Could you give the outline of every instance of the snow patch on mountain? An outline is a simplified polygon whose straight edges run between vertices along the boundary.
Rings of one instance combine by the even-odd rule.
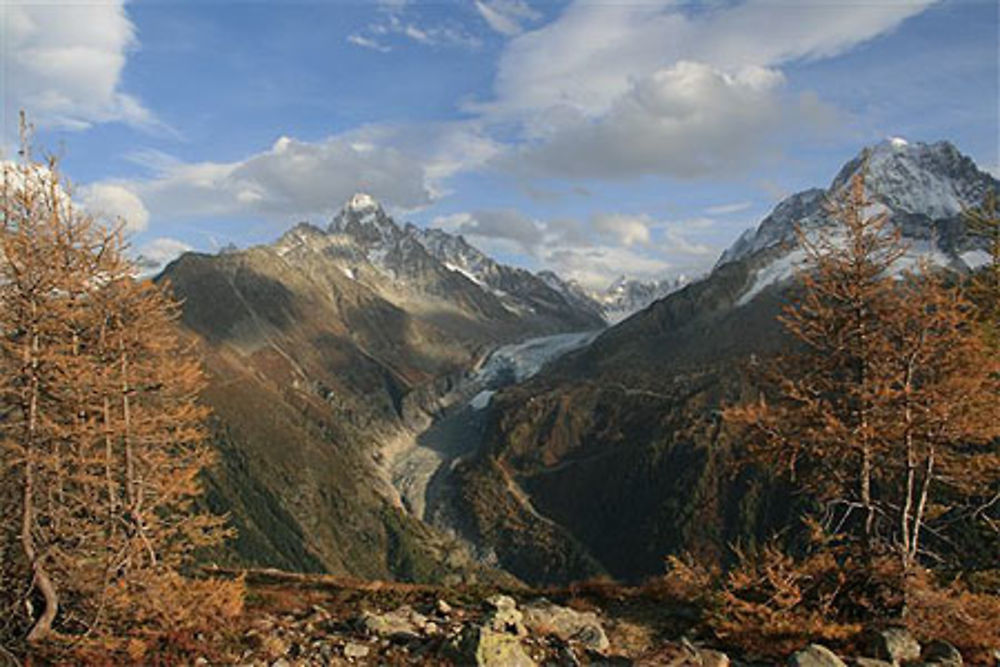
[[[976,270],[988,264],[992,261],[992,257],[990,253],[984,250],[976,249],[960,254],[959,257],[969,270]]]
[[[755,272],[737,303],[746,304],[769,286],[789,280],[801,266],[805,255],[799,244],[798,233],[817,234],[834,226],[828,202],[838,200],[856,173],[863,173],[870,204],[864,212],[868,216],[886,213],[890,223],[901,231],[908,250],[894,268],[894,272],[916,269],[922,262],[958,270],[978,268],[987,260],[982,241],[966,235],[962,212],[979,205],[988,190],[1000,186],[1000,182],[979,168],[947,141],[930,144],[906,141],[896,137],[865,149],[841,169],[827,190],[812,189],[797,193],[780,202],[756,229],[747,230],[720,256],[715,269],[731,262],[745,260],[753,263]]]
[[[359,192],[352,197],[347,206],[351,210],[355,212],[361,212],[378,209],[380,206],[376,200],[369,194]]]
[[[737,304],[741,306],[747,304],[769,286],[781,283],[791,279],[802,267],[807,255],[803,249],[799,248],[766,265],[754,275],[751,285],[738,299]]]

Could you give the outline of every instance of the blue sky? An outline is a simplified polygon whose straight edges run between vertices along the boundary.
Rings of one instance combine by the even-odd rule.
[[[59,152],[80,201],[98,214],[127,218],[135,248],[162,263],[186,247],[207,251],[270,241],[301,218],[323,224],[354,190],[368,190],[399,218],[458,231],[490,253],[532,269],[551,268],[596,287],[622,273],[646,278],[704,271],[743,229],[758,222],[781,197],[803,188],[827,185],[840,165],[866,145],[897,135],[912,141],[950,140],[985,169],[998,170],[998,10],[995,1],[872,0],[867,2],[744,0],[595,2],[530,0],[335,2],[105,1],[46,3],[1,0],[3,139],[9,153],[19,107],[26,109],[38,127],[37,143]]]

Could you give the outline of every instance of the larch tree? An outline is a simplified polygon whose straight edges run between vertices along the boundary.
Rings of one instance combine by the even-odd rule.
[[[67,633],[117,631],[133,623],[155,626],[190,611],[198,596],[216,597],[221,583],[185,581],[182,575],[198,549],[217,545],[228,535],[221,518],[198,509],[199,474],[212,460],[204,427],[207,411],[197,401],[204,380],[198,359],[177,326],[179,307],[162,288],[136,276],[119,232],[110,232],[74,206],[53,162],[38,164],[26,152],[19,164],[4,164],[0,206],[0,485],[5,506],[0,514],[0,581],[8,625],[0,630],[9,636],[26,631],[29,642],[42,641],[56,629]],[[221,597],[240,598],[234,588]]]
[[[984,325],[987,339],[996,349],[1000,351],[1000,210],[998,206],[996,190],[991,189],[987,193],[981,205],[966,212],[964,216],[968,233],[983,240],[986,245],[987,259],[985,265],[977,268],[974,272],[969,285],[969,296],[976,303],[980,310],[980,318]]]
[[[869,203],[860,173],[853,178],[839,200],[828,203],[829,214],[839,223],[834,233],[799,229],[799,239],[806,256],[799,275],[801,296],[780,316],[785,329],[797,343],[797,350],[780,357],[766,368],[764,381],[771,396],[762,392],[759,403],[731,408],[724,415],[731,424],[750,427],[746,444],[751,457],[790,475],[807,490],[826,503],[828,525],[860,524],[860,538],[869,550],[874,539],[877,509],[873,496],[873,482],[880,444],[876,436],[882,385],[881,363],[885,357],[883,323],[892,307],[892,269],[905,251],[897,231],[888,228],[886,215],[865,216]]]
[[[974,325],[975,310],[959,288],[925,266],[914,273],[896,270],[906,248],[883,214],[867,215],[874,208],[866,196],[862,169],[830,208],[835,228],[799,233],[806,255],[797,292],[781,319],[794,347],[765,367],[759,401],[725,410],[725,419],[742,433],[751,460],[786,476],[823,505],[821,524],[829,531],[857,540],[867,558],[897,552],[904,573],[915,569],[928,521],[943,512],[953,494],[975,494],[997,477],[997,461],[986,445],[1000,433],[1000,412],[995,398],[997,365]]]

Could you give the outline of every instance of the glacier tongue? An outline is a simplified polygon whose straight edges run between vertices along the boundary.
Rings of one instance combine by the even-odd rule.
[[[598,330],[532,338],[523,342],[499,347],[490,355],[477,374],[476,379],[486,387],[497,388],[526,380],[539,372],[545,364],[567,353],[590,344],[602,332]]]

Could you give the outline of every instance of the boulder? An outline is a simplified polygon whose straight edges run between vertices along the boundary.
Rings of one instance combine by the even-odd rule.
[[[945,641],[931,641],[924,649],[922,653],[921,658],[926,665],[935,665],[943,667],[963,667],[964,662],[961,654],[956,647]]]
[[[868,644],[870,656],[893,663],[895,665],[919,660],[921,656],[921,646],[906,628],[890,628],[874,633],[870,638]]]
[[[429,619],[405,605],[395,610],[380,614],[364,611],[360,618],[360,625],[368,634],[400,640],[406,640],[417,639],[426,628]]]
[[[504,595],[494,595],[486,600],[486,606],[491,609],[486,618],[491,630],[500,633],[506,633],[521,636],[527,635],[527,631],[523,623],[523,613],[517,609],[516,603],[511,597]]]
[[[788,659],[787,664],[790,667],[847,667],[845,663],[835,654],[830,650],[823,646],[816,644],[812,644],[807,647],[795,653]]]
[[[363,644],[352,642],[348,642],[343,648],[343,654],[345,658],[356,659],[367,657],[370,651],[369,647]]]
[[[525,651],[518,636],[505,632],[498,632],[487,626],[468,626],[463,631],[457,642],[453,647],[454,658],[459,665],[477,665],[477,667],[535,667],[536,664]]]
[[[592,612],[579,612],[570,608],[556,605],[543,598],[525,605],[523,609],[524,622],[533,632],[541,634],[552,634],[566,641],[576,641],[590,649],[604,652],[611,646],[596,614]]]
[[[702,667],[730,667],[731,662],[728,656],[724,652],[708,649],[699,649],[699,656]]]

